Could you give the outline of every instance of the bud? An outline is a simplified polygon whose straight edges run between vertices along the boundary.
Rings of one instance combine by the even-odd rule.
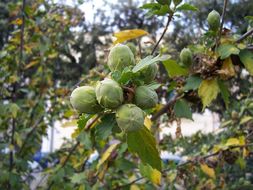
[[[147,109],[155,107],[158,102],[158,97],[157,93],[153,90],[146,86],[140,86],[136,88],[135,93],[135,101],[136,105],[143,109]]]
[[[127,132],[131,131],[135,131],[143,127],[144,125],[144,112],[140,108],[133,104],[124,104],[117,110],[116,115],[116,121],[118,125],[122,130],[123,131]]]
[[[127,67],[135,64],[134,54],[132,52],[128,46],[120,44],[119,44],[115,46],[110,50],[110,52],[108,58],[108,65],[111,71],[122,71]]]
[[[192,52],[189,50],[191,49],[185,48],[180,52],[180,60],[183,64],[184,66],[189,67],[192,63]]]
[[[102,81],[98,82],[97,86],[96,87],[96,97],[99,104],[106,108],[112,109],[116,108],[122,104],[123,100],[123,91],[119,84],[115,81],[111,79],[105,79]]]
[[[96,99],[95,90],[93,87],[89,86],[84,86],[76,88],[71,94],[70,99],[71,104],[75,109],[81,113],[92,114],[98,113],[98,112],[102,111],[102,108],[98,103]]]
[[[210,29],[214,31],[218,31],[218,30],[220,26],[220,15],[217,11],[213,10],[214,11],[211,11],[208,15],[207,19],[208,23]]]

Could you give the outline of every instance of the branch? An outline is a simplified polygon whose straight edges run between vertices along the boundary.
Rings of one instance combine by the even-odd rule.
[[[173,17],[173,13],[172,13],[168,15],[168,19],[165,27],[163,32],[161,36],[155,45],[151,53],[151,55],[153,55],[158,46],[165,34],[171,21]]]
[[[237,38],[236,43],[239,43],[245,39],[252,34],[253,34],[253,29],[252,27],[249,31],[244,34],[238,39]]]
[[[145,179],[145,177],[140,177],[124,185],[116,187],[115,189],[122,189],[122,187],[126,187],[131,185],[143,179]],[[218,155],[221,151],[224,151],[222,150],[211,154],[209,154],[207,155],[199,158],[195,160],[204,160],[211,157]],[[251,144],[241,145],[230,146],[228,149],[242,148],[247,147],[253,146],[253,143],[249,143]],[[194,160],[190,160],[188,161],[187,161],[181,164],[177,165],[177,169],[178,168],[182,167],[191,163],[194,164],[199,163],[197,162],[192,161]],[[161,173],[164,174],[172,169],[170,168],[168,168],[163,170],[162,169]]]
[[[160,116],[167,112],[167,111],[171,106],[171,105],[175,103],[175,101],[182,97],[184,95],[176,94],[168,101],[169,102],[165,105],[163,105],[165,106],[161,109],[151,117],[152,122],[153,121],[157,120]]]
[[[216,46],[217,48],[220,42],[221,37],[223,28],[224,20],[226,12],[226,8],[227,6],[228,0],[224,0],[224,4],[223,7],[221,20],[219,33],[216,39]]]

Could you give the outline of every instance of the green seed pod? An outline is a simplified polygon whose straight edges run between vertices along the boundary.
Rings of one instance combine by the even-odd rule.
[[[105,79],[102,81],[98,82],[97,86],[96,87],[96,97],[99,104],[106,108],[112,109],[116,108],[122,104],[123,100],[123,91],[119,84],[115,81],[111,79]]]
[[[155,107],[158,102],[158,97],[157,93],[153,90],[146,86],[140,86],[136,88],[135,93],[135,102],[137,106],[143,109],[147,109]]]
[[[139,72],[141,80],[144,81],[145,84],[148,84],[152,82],[155,78],[158,71],[158,67],[157,64],[152,64],[150,65],[149,65],[145,67]]]
[[[75,109],[81,113],[92,114],[98,113],[99,112],[103,110],[101,106],[98,103],[96,99],[95,90],[93,87],[89,86],[84,86],[76,88],[71,94],[70,99],[71,104]]]
[[[220,25],[220,15],[217,11],[213,10],[214,11],[211,11],[208,15],[207,19],[209,27],[211,30],[216,31],[219,29]]]
[[[184,66],[189,67],[192,63],[192,52],[189,50],[191,49],[185,48],[180,52],[180,59]]]
[[[136,45],[135,47],[134,43],[130,42],[126,44],[130,49],[134,55],[135,56],[137,52]]]
[[[132,52],[128,46],[120,44],[119,44],[115,46],[110,50],[110,52],[108,58],[108,65],[111,71],[122,71],[127,67],[135,64],[134,54]]]
[[[131,131],[135,131],[143,127],[144,125],[144,112],[140,108],[133,104],[124,104],[117,110],[116,115],[116,121],[118,125],[123,131],[127,132]]]

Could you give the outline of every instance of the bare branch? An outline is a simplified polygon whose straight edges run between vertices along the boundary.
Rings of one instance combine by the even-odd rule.
[[[216,49],[219,45],[222,33],[224,22],[226,11],[228,0],[224,0],[224,3],[222,13],[221,21],[220,26],[219,33],[216,39]]]
[[[245,39],[249,36],[253,34],[253,29],[252,27],[249,31],[244,34],[238,39],[237,38],[236,43],[239,43]]]
[[[173,17],[173,13],[172,13],[168,15],[168,19],[163,32],[161,36],[155,45],[151,53],[152,56],[155,52],[159,44],[163,38],[166,32],[171,21]]]

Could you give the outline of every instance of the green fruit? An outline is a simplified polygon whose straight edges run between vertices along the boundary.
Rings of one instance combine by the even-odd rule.
[[[130,49],[135,57],[136,54],[137,52],[136,46],[134,45],[135,44],[130,42],[126,44]]]
[[[211,30],[216,31],[219,29],[220,25],[220,15],[217,11],[213,10],[214,11],[211,11],[208,15],[207,19],[209,27]]]
[[[92,114],[98,113],[99,112],[103,110],[101,106],[98,103],[96,99],[95,90],[93,87],[87,86],[83,86],[77,88],[71,93],[70,100],[72,106],[81,113]]]
[[[96,97],[99,104],[106,108],[112,109],[116,108],[122,104],[123,100],[123,91],[119,84],[115,81],[111,79],[105,79],[102,81],[98,82],[98,83],[96,87]]]
[[[149,65],[143,68],[139,73],[139,75],[142,81],[144,81],[145,84],[148,84],[152,82],[155,78],[158,71],[158,67],[157,64],[153,64]]]
[[[180,52],[180,59],[184,66],[185,66],[189,67],[192,63],[192,52],[189,50],[191,49],[185,48]]]
[[[153,90],[146,86],[140,86],[136,88],[135,93],[135,101],[136,105],[143,109],[147,109],[155,107],[158,102],[158,97],[157,93]]]
[[[124,104],[117,110],[116,115],[116,121],[118,125],[122,130],[126,132],[135,131],[143,127],[144,125],[144,112],[140,108],[133,104]]]
[[[110,50],[110,52],[108,58],[108,65],[111,71],[122,71],[127,67],[135,64],[134,54],[132,52],[128,46],[120,44],[119,44],[115,46]]]

